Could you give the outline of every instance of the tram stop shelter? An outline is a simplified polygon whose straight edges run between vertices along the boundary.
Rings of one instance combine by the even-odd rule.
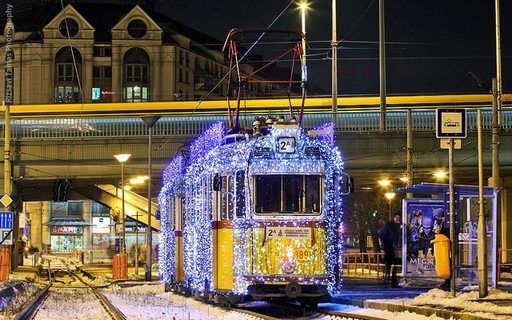
[[[395,193],[408,193],[413,194],[414,198],[404,198],[402,205],[402,277],[407,278],[437,278],[433,253],[434,249],[431,242],[437,232],[449,236],[450,215],[449,184],[422,183],[411,186],[394,189]],[[465,185],[454,185],[456,245],[455,260],[456,271],[455,276],[467,280],[469,284],[478,283],[478,226],[479,204],[479,186]],[[497,288],[497,232],[497,194],[500,189],[493,187],[484,187],[483,191],[487,245],[487,271],[489,284]]]

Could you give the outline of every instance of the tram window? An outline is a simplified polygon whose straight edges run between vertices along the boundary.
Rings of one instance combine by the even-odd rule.
[[[320,197],[319,199],[320,191],[320,176],[306,176],[305,193],[306,201],[305,212],[313,212],[317,213],[320,212]]]
[[[294,212],[301,211],[301,203],[303,191],[303,176],[292,175],[290,176],[283,176],[284,184],[283,183],[284,189],[284,211]]]
[[[269,213],[273,212],[280,213],[290,213],[294,214],[303,213],[320,213],[321,185],[321,175],[259,175],[255,177],[255,213]]]
[[[223,176],[221,179],[221,220],[233,220],[234,202],[234,178],[231,174],[227,176]]]
[[[246,205],[245,196],[245,172],[243,171],[240,171],[236,172],[236,206],[235,208],[236,212],[235,214],[237,218],[243,218],[245,215],[245,203]]]
[[[281,185],[281,176],[275,175],[271,176],[256,176],[256,186],[255,190],[256,194],[256,211],[261,213],[266,212],[273,212],[280,211]]]

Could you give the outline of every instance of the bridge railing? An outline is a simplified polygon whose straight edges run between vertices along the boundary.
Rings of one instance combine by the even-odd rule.
[[[20,118],[11,120],[11,136],[13,140],[80,139],[131,138],[142,138],[148,135],[147,125],[137,116],[116,116],[87,117],[79,116],[72,118]],[[197,136],[214,123],[220,121],[227,124],[226,115],[206,115],[182,115],[164,116],[156,123],[153,129],[153,136],[167,137],[171,136],[186,137]],[[381,132],[380,121],[381,112],[373,110],[352,110],[346,111],[341,110],[337,114],[336,133],[364,133]],[[412,118],[411,129],[416,132],[430,132],[435,131],[436,119],[435,109],[415,109],[411,111]],[[405,132],[407,128],[406,109],[396,110],[386,111],[386,125],[385,132]],[[331,112],[326,112],[317,113],[305,113],[303,123],[304,128],[313,128],[331,121]],[[512,126],[512,109],[504,107],[502,113],[502,130],[510,130]],[[468,131],[477,130],[477,114],[476,109],[468,109],[467,116]],[[483,129],[489,131],[492,127],[492,111],[488,108],[482,109]],[[253,120],[257,114],[243,114],[240,121],[241,126],[252,127]],[[0,125],[0,140],[4,139],[5,125]]]

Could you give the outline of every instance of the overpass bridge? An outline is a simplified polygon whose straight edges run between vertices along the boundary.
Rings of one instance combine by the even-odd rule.
[[[148,174],[148,128],[140,117],[149,113],[163,116],[152,129],[153,146],[152,199],[155,200],[160,188],[163,169],[180,148],[217,121],[227,122],[225,101],[208,101],[198,102],[179,102],[88,104],[17,105],[10,107],[11,157],[13,197],[19,203],[26,201],[47,201],[63,197],[58,193],[65,189],[65,199],[91,199],[113,208],[120,205],[119,188],[122,168],[113,155],[129,152],[132,156],[124,166],[125,181]],[[340,97],[335,136],[345,161],[345,168],[355,179],[356,189],[374,187],[381,176],[397,180],[406,170],[406,149],[407,111],[412,114],[413,174],[414,183],[432,180],[433,169],[447,168],[448,160],[447,151],[442,149],[435,135],[435,111],[437,107],[465,107],[468,112],[468,137],[462,141],[462,149],[455,151],[455,183],[460,184],[478,184],[477,163],[476,110],[481,109],[483,116],[485,177],[489,177],[491,169],[491,95],[452,95],[438,96],[389,97],[385,131],[380,126],[381,113],[378,107],[378,97]],[[298,100],[271,99],[267,100],[248,100],[241,112],[241,126],[252,127],[253,117],[286,114],[289,104],[298,105]],[[500,167],[502,176],[512,176],[512,110],[509,96],[504,95],[500,136]],[[311,98],[307,100],[303,124],[305,128],[312,128],[332,120],[330,98]],[[137,196],[147,197],[147,185],[134,185],[126,203],[136,208],[142,223],[147,222],[147,204]],[[0,134],[5,141],[5,122]]]

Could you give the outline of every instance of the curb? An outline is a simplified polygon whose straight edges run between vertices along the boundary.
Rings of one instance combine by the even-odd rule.
[[[356,306],[362,308],[368,308],[386,311],[395,312],[406,312],[406,311],[422,315],[429,317],[431,316],[435,316],[447,319],[472,320],[487,320],[490,318],[486,317],[478,316],[444,309],[440,309],[428,307],[414,306],[408,306],[396,304],[380,302],[376,301],[368,301],[357,299],[342,298],[338,298],[336,303],[351,305]]]

